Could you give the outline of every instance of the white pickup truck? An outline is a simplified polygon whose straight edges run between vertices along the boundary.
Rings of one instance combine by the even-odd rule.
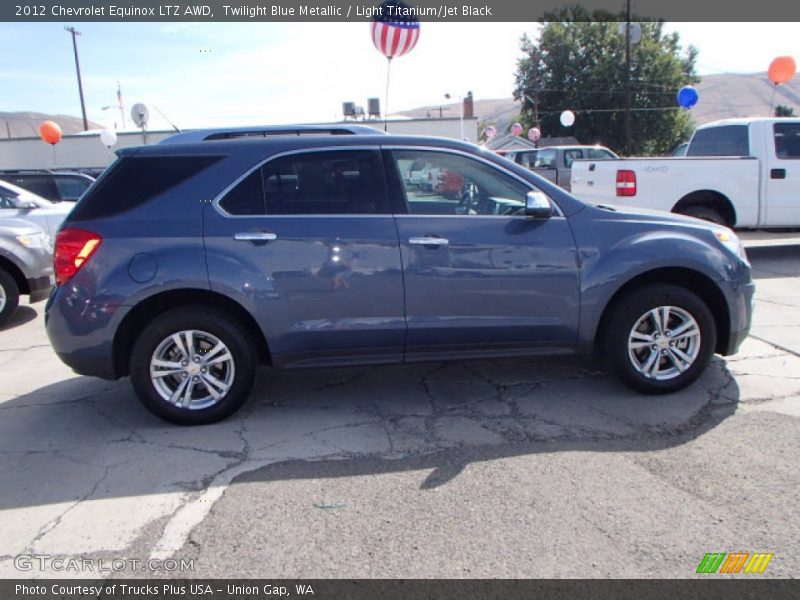
[[[571,190],[574,196],[591,203],[651,209],[690,215],[736,228],[800,227],[800,118],[749,118],[717,121],[698,128],[691,139],[685,157],[608,159],[600,161],[576,160],[572,165]]]

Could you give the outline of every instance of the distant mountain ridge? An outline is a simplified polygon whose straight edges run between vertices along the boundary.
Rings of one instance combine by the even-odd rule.
[[[35,137],[39,136],[38,128],[42,121],[51,120],[60,126],[63,134],[74,134],[84,131],[82,118],[66,115],[54,115],[28,111],[6,112],[0,111],[0,139],[27,137]],[[103,128],[99,124],[89,121],[89,129]]]
[[[774,106],[783,104],[794,108],[796,113],[800,116],[800,79],[796,77],[792,82],[775,87],[767,78],[767,74],[763,72],[746,74],[718,74],[705,76],[696,87],[699,95],[699,102],[690,112],[696,126],[720,119],[741,117],[770,116],[770,106],[774,94]],[[479,99],[474,100],[475,114],[480,120],[493,122],[500,132],[507,130],[519,114],[521,105],[512,98],[492,99]],[[397,112],[408,117],[423,118],[429,115],[435,117],[439,115],[439,105],[425,106]],[[442,105],[445,116],[459,116],[459,107],[457,103]]]

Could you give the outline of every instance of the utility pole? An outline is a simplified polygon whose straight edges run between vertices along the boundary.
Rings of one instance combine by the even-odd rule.
[[[624,116],[625,138],[625,148],[627,156],[631,154],[632,142],[631,105],[631,42],[630,38],[631,22],[631,0],[626,0],[626,17],[625,40],[625,112]]]
[[[125,121],[124,107],[125,108],[123,97],[122,95],[120,82],[118,81],[117,97],[118,101],[118,106],[120,113],[122,126],[122,130],[124,130],[126,126]]]
[[[77,77],[80,99],[84,131],[88,131],[88,124],[86,112],[81,77],[77,46],[76,37],[77,36],[82,34],[73,27],[64,27],[65,30],[71,33],[74,53],[74,57],[76,69]]]

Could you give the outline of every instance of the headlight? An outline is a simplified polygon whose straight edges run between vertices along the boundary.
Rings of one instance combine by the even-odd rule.
[[[749,265],[749,262],[744,248],[741,241],[735,233],[728,229],[715,229],[714,234],[720,243],[731,252]]]
[[[32,249],[50,249],[49,236],[43,233],[33,233],[24,235],[16,236],[16,239],[23,245]]]

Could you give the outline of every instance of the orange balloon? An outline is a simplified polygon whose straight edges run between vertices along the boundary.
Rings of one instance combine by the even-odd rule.
[[[45,121],[40,124],[39,130],[40,136],[42,140],[52,145],[59,143],[62,137],[62,131],[59,125],[52,121]]]
[[[794,77],[796,70],[796,64],[794,59],[790,56],[782,56],[774,59],[769,66],[768,75],[769,79],[775,84],[783,84],[788,82]]]

